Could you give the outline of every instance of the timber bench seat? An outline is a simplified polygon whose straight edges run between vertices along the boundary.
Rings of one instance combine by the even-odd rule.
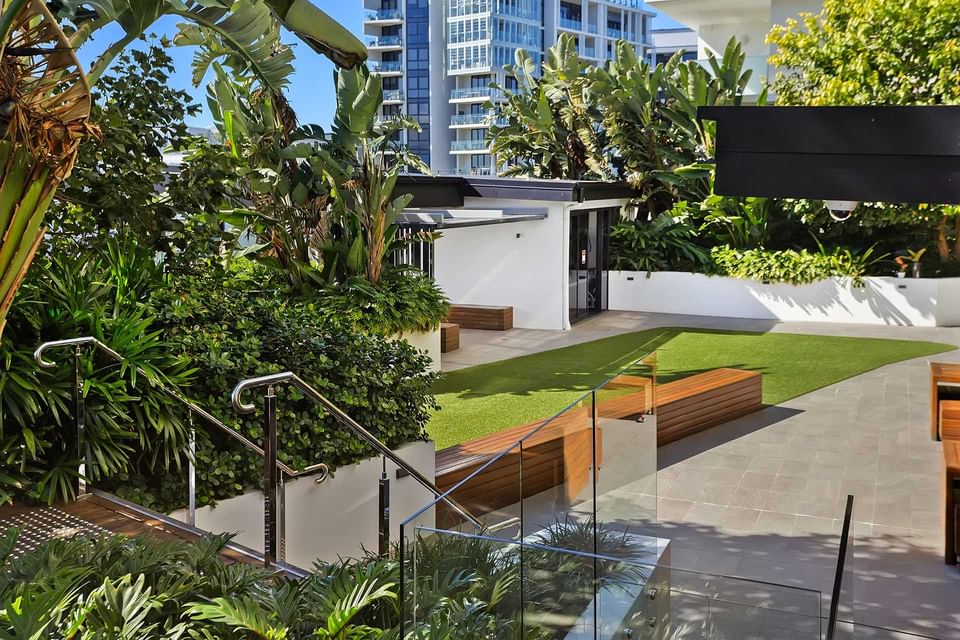
[[[728,368],[719,368],[656,386],[657,425],[658,447],[663,445],[762,409],[762,376],[759,372]]]
[[[520,447],[513,445],[541,424],[543,420],[510,428],[438,451],[436,455],[436,485],[446,492],[507,448],[515,447],[454,493],[453,497],[476,514],[482,515],[542,492],[561,486],[569,503],[589,484],[594,446],[599,465],[603,458],[603,428],[605,420],[626,420],[642,423],[656,404],[657,446],[715,426],[762,408],[762,375],[757,372],[723,368],[709,371],[658,386],[653,385],[649,378],[622,375],[597,392],[596,414],[598,418],[595,444],[590,405],[572,409],[555,419],[525,440],[523,446],[523,480],[522,497],[520,486]]]
[[[939,436],[941,440],[953,440],[960,439],[960,400],[939,400],[938,407]]]
[[[568,412],[526,439],[522,444],[523,471],[521,496],[521,446],[513,446],[541,424],[542,420],[510,428],[438,451],[436,455],[436,484],[441,491],[447,491],[502,452],[511,447],[510,451],[453,494],[454,498],[469,510],[480,517],[495,510],[515,504],[526,498],[562,485],[566,501],[572,501],[588,483],[591,465],[593,432],[588,406]],[[441,518],[450,511],[441,504],[437,522],[448,524]]]
[[[441,353],[446,353],[458,350],[459,346],[460,326],[455,323],[444,322],[440,324]]]
[[[960,364],[948,363],[930,363],[930,424],[931,438],[936,441],[948,436],[943,435],[941,427],[941,418],[945,417],[956,426],[953,409],[958,406],[956,401],[960,401]],[[946,411],[942,411],[941,404],[948,404]]]
[[[463,329],[475,329],[505,331],[513,328],[513,306],[497,306],[462,304],[455,304],[450,307],[446,322],[458,324]]]

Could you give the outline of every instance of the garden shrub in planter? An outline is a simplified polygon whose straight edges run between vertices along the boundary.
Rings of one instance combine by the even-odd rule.
[[[822,249],[817,253],[802,249],[798,251],[791,249],[775,251],[760,249],[740,250],[724,245],[712,248],[710,255],[713,262],[713,274],[753,280],[768,283],[807,284],[834,277],[848,279],[856,287],[864,287],[864,278],[870,265],[881,259],[874,257],[872,247],[860,254],[855,254],[849,250],[836,249],[829,253]]]
[[[198,370],[187,394],[226,423],[259,443],[263,438],[260,413],[241,417],[232,410],[229,394],[239,379],[290,370],[294,371],[391,448],[425,437],[425,427],[436,404],[429,390],[437,375],[429,372],[429,358],[406,343],[359,331],[352,322],[340,323],[325,308],[323,295],[305,299],[288,298],[282,290],[258,290],[256,283],[265,280],[265,271],[248,264],[243,270],[224,275],[213,273],[182,279],[175,286],[158,293],[155,299],[165,335]],[[279,457],[295,469],[325,461],[332,469],[359,461],[374,453],[360,439],[292,388],[278,388]],[[215,429],[198,427],[198,505],[208,504],[257,486],[261,476],[261,459]],[[130,476],[117,484],[115,491],[142,504],[172,509],[185,503],[183,479],[175,473],[163,477]]]
[[[152,260],[129,245],[115,245],[103,257],[65,258],[37,264],[18,298],[0,352],[5,367],[0,376],[0,456],[0,500],[11,497],[44,501],[70,497],[79,462],[71,412],[72,374],[69,351],[56,354],[60,367],[42,371],[32,359],[32,350],[42,341],[92,334],[258,443],[263,439],[259,416],[238,416],[231,407],[229,393],[242,378],[292,369],[392,448],[425,437],[425,426],[435,405],[429,390],[436,376],[429,372],[429,358],[407,344],[358,330],[355,322],[339,322],[333,313],[323,311],[324,297],[294,299],[272,284],[264,272],[241,260],[232,272],[210,267],[195,276],[166,277]],[[85,349],[83,369],[88,438],[105,461],[96,485],[151,508],[174,509],[186,503],[184,452],[190,425],[182,407],[133,372]],[[322,461],[334,468],[359,461],[372,453],[359,439],[295,391],[280,388],[280,458],[295,468]],[[199,504],[240,494],[259,483],[261,460],[228,437],[197,422]]]

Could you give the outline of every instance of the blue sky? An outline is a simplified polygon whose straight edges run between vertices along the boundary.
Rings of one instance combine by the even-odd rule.
[[[288,89],[288,96],[301,122],[319,124],[326,128],[332,120],[334,109],[333,65],[325,58],[315,53],[290,34],[286,34],[284,42],[293,45],[296,57],[294,74]],[[193,87],[191,81],[191,67],[192,49],[185,47],[172,47],[169,53],[175,61],[176,72],[169,82],[175,87],[186,90],[194,97],[196,102],[204,106],[204,111],[187,124],[195,126],[212,126],[212,121],[205,106],[205,86]],[[339,0],[335,2],[313,0],[326,12],[357,35],[362,37],[362,21],[364,13],[360,0]],[[86,68],[120,33],[119,28],[114,25],[101,31],[95,40],[84,46],[79,54]],[[177,20],[167,16],[151,27],[150,32],[158,36],[175,34]],[[657,16],[654,20],[654,28],[668,28],[678,26],[676,22],[664,16]],[[140,42],[136,46],[145,46]]]

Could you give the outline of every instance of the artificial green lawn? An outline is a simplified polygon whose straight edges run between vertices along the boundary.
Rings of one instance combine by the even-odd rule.
[[[751,333],[665,328],[632,333],[446,373],[433,389],[442,410],[435,413],[427,429],[439,449],[500,430],[550,416],[637,358],[656,348],[660,383],[719,367],[736,367],[763,373],[763,401],[772,405],[889,363],[953,350],[951,345],[928,342],[773,333]]]

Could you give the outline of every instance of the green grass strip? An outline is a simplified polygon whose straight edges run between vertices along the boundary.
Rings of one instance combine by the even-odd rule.
[[[433,389],[441,408],[430,421],[429,432],[439,449],[552,415],[638,357],[656,348],[658,355],[658,379],[661,383],[720,367],[735,367],[762,372],[764,403],[774,405],[887,364],[953,350],[953,346],[932,342],[774,333],[759,333],[666,328],[635,332],[446,373]]]

